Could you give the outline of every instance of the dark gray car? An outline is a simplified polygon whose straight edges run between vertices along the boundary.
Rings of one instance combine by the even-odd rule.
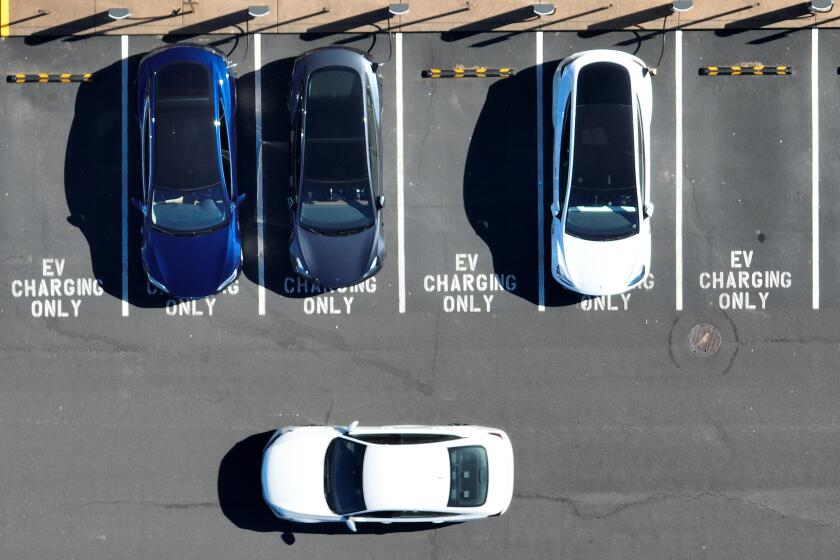
[[[378,272],[386,255],[381,214],[385,201],[382,191],[381,136],[381,87],[376,63],[361,51],[344,47],[327,47],[306,52],[296,60],[293,68],[290,101],[291,133],[291,196],[289,200],[291,215],[290,256],[293,270],[298,274],[321,285],[333,288],[346,287],[365,280]]]

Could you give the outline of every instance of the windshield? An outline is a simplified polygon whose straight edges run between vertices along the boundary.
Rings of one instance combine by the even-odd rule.
[[[324,472],[324,486],[326,501],[331,510],[340,515],[344,515],[365,510],[362,484],[364,455],[367,448],[364,444],[341,437],[337,437],[331,442],[326,452]]]
[[[221,184],[217,184],[210,187],[190,191],[174,190],[157,187],[153,190],[152,196],[151,219],[154,226],[160,229],[177,233],[195,233],[217,228],[227,222],[228,216],[228,210],[223,189]]]
[[[488,463],[486,449],[481,446],[475,446],[454,447],[449,449],[451,480],[449,499],[447,506],[452,507],[475,507],[483,505],[486,500],[488,488]]]
[[[375,223],[373,197],[369,176],[362,83],[358,73],[345,68],[331,67],[315,71],[309,78],[304,129],[305,142],[303,160],[300,221],[303,226],[327,234],[345,234],[366,229]]]
[[[576,237],[589,240],[600,241],[625,238],[638,232],[638,202],[636,183],[632,106],[622,104],[590,104],[576,106],[574,150],[566,224],[566,232]]]

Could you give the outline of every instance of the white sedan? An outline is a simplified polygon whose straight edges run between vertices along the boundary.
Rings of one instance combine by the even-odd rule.
[[[262,484],[264,501],[279,518],[303,523],[343,522],[354,532],[359,522],[394,523],[398,522],[429,523],[459,522],[503,514],[512,500],[514,475],[512,447],[506,434],[501,430],[476,426],[405,426],[361,427],[354,422],[347,427],[315,426],[281,428],[274,433],[264,451],[262,467]]]
[[[652,107],[651,74],[641,59],[623,52],[610,50],[593,50],[578,53],[563,60],[554,74],[552,108],[554,132],[551,272],[556,281],[565,288],[586,295],[596,296],[617,294],[633,288],[645,280],[650,270],[651,244],[650,219],[654,210],[650,198],[650,130]]]

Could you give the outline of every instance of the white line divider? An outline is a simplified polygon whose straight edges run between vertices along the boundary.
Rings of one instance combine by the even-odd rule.
[[[818,311],[820,300],[820,266],[819,261],[820,257],[819,232],[819,186],[820,180],[819,157],[819,86],[818,29],[813,27],[811,37],[811,73],[812,79],[811,87],[812,163],[812,308]]]
[[[545,312],[545,272],[544,261],[545,257],[544,238],[545,217],[544,212],[544,154],[543,145],[544,141],[543,118],[543,31],[536,31],[536,93],[537,157],[537,199],[538,217],[537,221],[538,237],[538,311]]]
[[[125,317],[129,316],[128,285],[128,141],[128,60],[129,44],[127,35],[121,35],[121,42],[121,239],[122,251],[121,256],[122,278],[122,308],[121,315]]]
[[[404,230],[405,226],[404,213],[404,139],[403,116],[403,75],[402,52],[402,33],[397,32],[395,39],[395,47],[396,61],[395,65],[396,83],[396,115],[397,153],[396,157],[397,165],[397,207],[398,243],[398,281],[399,313],[405,313],[406,307],[405,272],[405,247]]]
[[[678,29],[675,33],[675,102],[676,111],[675,130],[675,275],[675,305],[677,311],[681,311],[683,307],[683,97],[682,82],[683,64],[682,31]]]
[[[261,316],[266,314],[265,303],[265,275],[264,252],[264,214],[263,181],[262,117],[261,84],[261,34],[257,33],[254,37],[255,107],[255,122],[256,188],[257,234],[258,278],[258,314]]]

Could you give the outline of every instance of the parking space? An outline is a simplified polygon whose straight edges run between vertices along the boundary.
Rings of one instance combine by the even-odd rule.
[[[675,33],[403,34],[399,50],[385,35],[195,37],[195,41],[213,44],[237,64],[239,179],[247,198],[240,211],[246,265],[236,286],[211,299],[180,303],[150,292],[139,261],[139,214],[127,206],[126,269],[122,270],[122,38],[100,37],[29,45],[18,39],[0,41],[0,71],[95,71],[92,84],[1,85],[4,125],[0,130],[0,354],[0,407],[4,427],[0,456],[3,532],[19,556],[50,557],[58,548],[75,557],[144,556],[151,547],[187,557],[283,557],[644,558],[686,557],[835,558],[837,549],[838,457],[836,353],[839,257],[840,210],[831,197],[840,172],[832,141],[840,132],[838,62],[826,53],[820,59],[821,310],[812,310],[811,31],[791,32],[683,32],[680,75]],[[422,532],[326,538],[307,526],[288,549],[259,494],[259,457],[269,430],[279,425],[349,422],[355,418],[369,424],[466,422],[498,426],[510,433],[517,460],[516,494],[509,513],[501,518]],[[616,47],[655,65],[652,135],[653,256],[650,282],[627,295],[583,300],[561,289],[551,278],[548,210],[551,200],[551,81],[559,60],[577,51]],[[388,258],[377,277],[354,289],[327,292],[293,276],[288,258],[289,120],[286,106],[292,60],[303,51],[328,44],[354,45],[383,61],[385,218]],[[127,38],[128,195],[139,192],[133,79],[142,54],[164,43],[160,37]],[[699,77],[698,66],[754,62],[793,64],[792,77]],[[459,65],[516,68],[514,78],[424,79],[421,70]],[[702,357],[688,350],[687,330],[700,321],[715,323],[724,338],[718,355]],[[821,53],[840,47],[840,33],[820,32]],[[538,224],[541,205],[545,218],[542,284]],[[397,112],[397,64],[402,68],[402,113]],[[400,278],[405,281],[404,313],[400,313]],[[543,165],[538,168],[540,109]],[[682,178],[682,214],[678,213],[678,177]],[[130,304],[123,315],[123,274]],[[681,107],[684,139],[675,137]],[[405,221],[399,228],[400,183]],[[674,167],[681,147],[684,169]],[[397,253],[404,240],[404,270]]]
[[[668,320],[673,315],[675,282],[674,276],[675,266],[674,166],[675,80],[673,33],[665,36],[649,33],[553,33],[544,35],[544,126],[546,131],[545,154],[552,154],[553,138],[551,95],[553,74],[562,59],[581,50],[600,49],[616,49],[639,56],[649,67],[654,67],[658,70],[653,80],[653,114],[651,128],[651,197],[656,209],[652,221],[652,253],[651,270],[647,281],[636,289],[620,295],[582,299],[564,290],[552,278],[550,272],[550,246],[546,246],[545,265],[546,305],[551,306],[572,306],[569,311],[581,311],[591,314],[607,313],[614,321],[620,315],[631,315]],[[550,208],[552,163],[550,157],[546,157],[544,172],[547,179],[543,207]],[[546,216],[545,240],[550,241],[550,219]]]
[[[836,197],[837,187],[840,183],[840,160],[837,156],[837,139],[840,135],[840,88],[840,59],[835,54],[840,46],[840,33],[836,30],[821,30],[819,34],[819,135],[820,211],[818,216],[819,222],[819,286],[820,308],[825,309],[830,313],[840,307],[840,284],[837,280],[840,276],[840,246],[837,242],[837,236],[840,231],[840,209]]]
[[[4,128],[0,163],[4,170],[3,203],[0,207],[0,236],[9,241],[0,248],[4,289],[2,296],[4,321],[26,326],[32,318],[54,317],[79,319],[93,323],[120,314],[121,281],[120,222],[120,156],[119,39],[98,38],[71,46],[49,43],[33,47],[21,41],[4,41],[0,46],[0,67],[3,74],[32,70],[66,72],[106,69],[94,84],[52,84],[48,87],[23,85],[0,87],[0,103],[4,108]],[[94,101],[82,91],[106,91],[111,93]],[[3,338],[13,336],[9,329],[3,328]],[[86,61],[83,69],[79,61]]]
[[[404,38],[405,122],[406,278],[408,312],[493,313],[509,310],[533,311],[537,292],[535,88],[535,46],[533,34],[519,34],[502,41],[488,41],[491,36],[471,35],[440,38],[434,35],[409,35]],[[428,79],[420,77],[423,68],[453,68],[457,65],[516,69],[515,78]]]
[[[811,159],[811,32],[800,32],[779,36],[778,32],[745,32],[722,36],[688,33],[684,35],[684,300],[686,309],[724,311],[737,323],[748,312],[767,318],[811,309],[812,280],[811,269],[811,206],[812,202]],[[794,65],[793,76],[735,77],[707,77],[697,74],[700,66],[736,65],[747,62]]]
[[[341,37],[329,36],[308,36],[262,35],[261,105],[263,154],[262,161],[262,175],[264,202],[265,284],[267,295],[267,313],[279,312],[293,316],[332,321],[351,314],[391,314],[397,311],[396,207],[395,146],[394,60],[387,60],[393,49],[387,35],[371,36],[355,35]],[[289,195],[289,153],[290,126],[287,105],[293,59],[308,50],[337,42],[372,53],[375,60],[385,62],[381,69],[384,101],[382,122],[384,190],[386,201],[384,216],[388,256],[379,274],[363,283],[346,289],[329,290],[300,278],[291,270],[288,248],[289,237],[287,199]],[[246,273],[253,282],[258,282],[256,267],[249,267]],[[249,84],[253,77],[244,76]]]

